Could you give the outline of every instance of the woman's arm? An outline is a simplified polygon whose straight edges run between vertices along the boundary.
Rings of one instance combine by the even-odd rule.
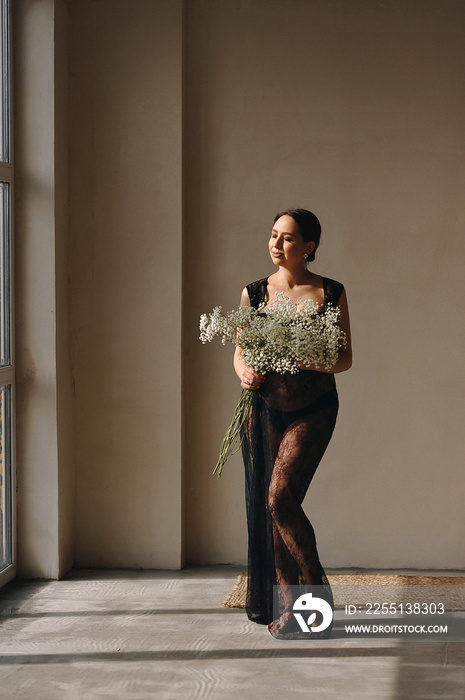
[[[346,336],[347,343],[346,347],[340,349],[338,359],[336,363],[330,370],[326,370],[323,366],[316,367],[313,365],[305,365],[305,363],[301,362],[299,364],[300,369],[310,369],[330,373],[339,373],[348,370],[352,364],[352,354],[351,339],[350,324],[347,297],[345,290],[344,290],[340,298],[339,307],[340,305],[341,312],[339,320],[339,326]]]
[[[244,389],[258,389],[264,381],[264,377],[247,366],[242,357],[242,354],[240,346],[236,346],[234,357],[234,368],[237,375],[241,381],[241,387]],[[240,306],[250,306],[250,302],[247,290],[248,289],[244,288],[241,295]]]

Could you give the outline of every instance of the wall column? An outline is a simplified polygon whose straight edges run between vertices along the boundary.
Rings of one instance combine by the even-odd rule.
[[[26,577],[58,578],[72,566],[74,552],[74,447],[70,358],[68,337],[67,212],[68,190],[67,149],[67,3],[59,0],[18,0],[13,6],[15,182],[16,332],[17,390],[17,509],[18,575]]]

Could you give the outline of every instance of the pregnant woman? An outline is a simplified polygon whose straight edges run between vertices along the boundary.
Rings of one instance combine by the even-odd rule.
[[[316,215],[304,209],[296,209],[278,213],[275,218],[268,246],[271,258],[278,270],[270,276],[250,284],[242,291],[241,304],[257,308],[263,301],[267,305],[273,302],[276,292],[281,292],[295,302],[311,299],[317,303],[322,312],[329,303],[340,308],[339,324],[347,338],[346,348],[340,350],[337,362],[329,371],[324,368],[300,364],[300,372],[281,374],[271,372],[264,377],[247,366],[242,357],[240,347],[235,348],[234,367],[244,389],[256,390],[257,394],[247,428],[248,436],[242,443],[246,478],[246,499],[248,534],[248,582],[246,608],[249,619],[260,624],[267,624],[271,635],[281,637],[299,630],[292,611],[294,596],[291,586],[325,586],[327,600],[332,604],[331,590],[319,557],[313,528],[302,507],[304,497],[332,435],[338,410],[338,399],[334,374],[349,369],[352,362],[349,318],[346,294],[342,284],[308,270],[308,263],[313,261],[320,241],[321,227]],[[284,601],[284,610],[278,618],[273,620],[273,588],[278,584]],[[330,628],[325,635],[321,632],[314,635],[329,636]]]

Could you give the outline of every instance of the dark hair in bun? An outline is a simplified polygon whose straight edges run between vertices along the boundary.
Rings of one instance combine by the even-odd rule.
[[[287,215],[289,216],[294,220],[298,227],[303,240],[307,242],[313,241],[315,244],[315,248],[313,252],[308,255],[307,260],[311,262],[315,259],[315,253],[320,243],[321,231],[321,226],[317,217],[311,212],[305,209],[293,209],[280,212],[274,218],[274,224],[281,217]]]

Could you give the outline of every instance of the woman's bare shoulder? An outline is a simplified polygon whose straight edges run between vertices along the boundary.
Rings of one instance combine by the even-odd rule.
[[[245,286],[241,293],[240,305],[243,306],[250,306],[250,300],[248,290]]]

